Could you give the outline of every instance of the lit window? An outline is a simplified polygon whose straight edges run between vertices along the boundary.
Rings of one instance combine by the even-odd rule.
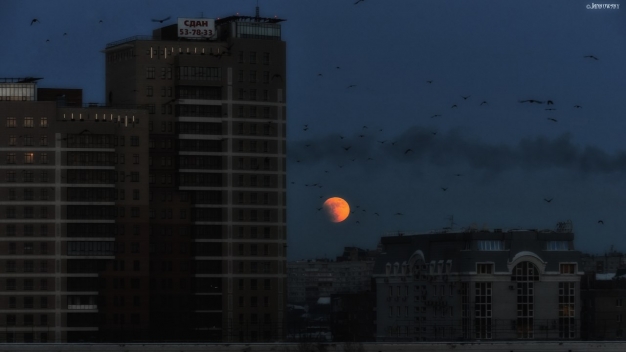
[[[34,126],[34,119],[31,117],[25,117],[24,120],[24,127],[29,128],[35,127]]]
[[[7,125],[5,125],[9,128],[15,128],[16,126],[16,118],[14,117],[8,117],[7,120]]]
[[[48,122],[47,117],[42,117],[40,120],[40,127],[44,128],[47,127],[48,127]]]

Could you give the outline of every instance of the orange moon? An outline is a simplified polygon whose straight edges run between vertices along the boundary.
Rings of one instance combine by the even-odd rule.
[[[331,221],[336,223],[344,221],[348,217],[350,213],[350,208],[348,204],[344,199],[337,197],[333,197],[328,199],[324,202],[323,206]]]

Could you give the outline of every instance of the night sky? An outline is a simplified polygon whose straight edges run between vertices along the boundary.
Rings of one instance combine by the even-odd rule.
[[[297,1],[259,0],[261,16],[283,18],[283,39],[287,42],[288,170],[288,236],[290,260],[338,255],[344,246],[374,247],[387,231],[427,232],[452,225],[455,230],[468,227],[553,229],[558,221],[572,220],[578,249],[600,254],[611,247],[626,251],[626,145],[626,3],[618,10],[587,10],[588,1],[417,1],[365,0],[355,5],[354,1],[334,0]],[[83,88],[85,102],[104,102],[104,48],[106,43],[137,35],[150,35],[154,28],[174,23],[177,17],[224,17],[236,14],[254,16],[255,0],[199,1],[22,1],[0,1],[0,30],[2,34],[1,77],[42,77],[39,87]],[[330,196],[344,197],[355,211],[343,223],[331,223],[319,207]],[[173,18],[159,25],[150,19]]]

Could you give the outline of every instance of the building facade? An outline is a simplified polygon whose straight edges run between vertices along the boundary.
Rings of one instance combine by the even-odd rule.
[[[378,257],[374,271],[377,300],[376,334],[379,341],[452,340],[579,339],[580,295],[580,253],[573,248],[574,235],[570,232],[540,231],[494,231],[475,231],[386,237],[382,237],[383,253]]]
[[[149,115],[150,263],[150,301],[151,335],[153,339],[178,339],[222,341],[273,341],[283,339],[286,296],[286,45],[281,36],[281,19],[260,17],[235,16],[219,19],[179,19],[178,23],[155,30],[152,36],[127,38],[108,44],[104,51],[106,58],[106,98],[109,105],[140,105],[146,107]]]
[[[5,79],[0,84],[0,165],[0,261],[0,286],[3,293],[0,302],[1,342],[70,342],[95,340],[113,326],[114,320],[105,318],[125,316],[127,320],[126,333],[136,337],[147,328],[149,320],[149,297],[147,292],[148,258],[148,119],[145,110],[119,109],[108,107],[67,107],[51,95],[37,96],[36,79]]]
[[[357,293],[371,290],[371,281],[374,265],[374,255],[358,257],[359,249],[353,250],[348,247],[342,256],[337,257],[337,262],[325,259],[295,261],[287,263],[288,281],[288,302],[295,304],[307,304],[311,306],[317,302],[320,297],[328,297],[336,293]]]

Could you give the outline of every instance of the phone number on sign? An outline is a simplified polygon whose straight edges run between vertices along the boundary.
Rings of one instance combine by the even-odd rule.
[[[186,29],[179,29],[179,35],[189,35],[208,36],[213,36],[213,32],[212,30],[190,29],[192,30]]]

